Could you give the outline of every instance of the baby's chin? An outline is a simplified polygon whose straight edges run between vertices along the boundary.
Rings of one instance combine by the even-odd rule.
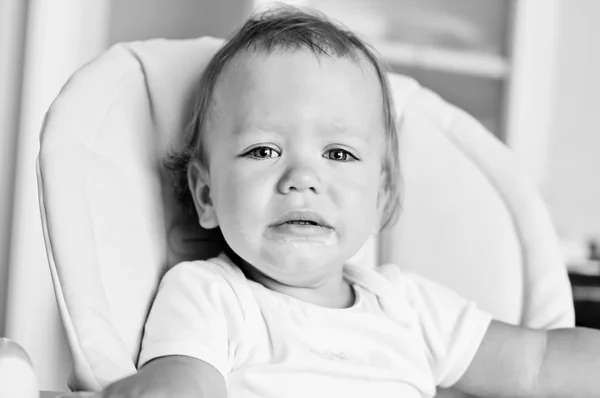
[[[337,231],[332,228],[328,228],[315,226],[304,226],[288,225],[286,224],[268,228],[264,231],[263,236],[266,245],[278,246],[284,249],[287,247],[303,250],[317,250],[329,247],[334,247],[340,244],[339,237]]]
[[[264,239],[257,241],[252,245],[239,241],[232,241],[230,246],[235,253],[234,261],[244,269],[255,275],[261,274],[268,278],[287,286],[312,287],[319,284],[323,280],[342,273],[343,266],[349,259],[354,254],[338,241],[333,245],[325,245],[319,242],[303,241],[296,240],[287,242],[275,241]]]
[[[318,281],[319,278],[331,275],[331,273],[342,272],[343,265],[349,258],[349,256],[344,255],[334,248],[326,247],[322,248],[323,250],[307,247],[295,247],[291,248],[279,248],[262,252],[257,260],[253,262],[258,269],[272,277],[276,274],[279,276],[275,279],[287,279],[286,284],[294,285],[294,281],[309,280],[313,280]]]
[[[337,244],[327,245],[320,242],[304,241],[293,241],[289,242],[267,242],[261,249],[258,254],[260,259],[268,263],[279,264],[289,264],[285,268],[302,268],[309,269],[322,267],[318,264],[328,264],[334,262],[344,263],[348,259],[343,258],[343,246],[336,242]]]

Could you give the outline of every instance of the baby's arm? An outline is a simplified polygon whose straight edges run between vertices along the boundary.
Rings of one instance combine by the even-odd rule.
[[[173,267],[163,276],[146,322],[138,361],[139,373],[118,381],[105,389],[103,396],[113,398],[131,398],[202,397],[219,398],[226,397],[226,378],[234,358],[230,357],[230,347],[236,347],[236,336],[243,328],[244,314],[233,286],[238,273],[215,260],[211,262],[202,261],[181,263]],[[244,277],[239,270],[239,278]]]
[[[120,380],[107,387],[103,392],[102,398],[201,398],[205,397],[214,398],[227,398],[226,385],[223,376],[213,367],[205,362],[194,358],[183,356],[168,356],[155,359],[143,366],[136,374]]]
[[[466,392],[479,396],[522,397],[566,397],[570,398],[600,396],[600,332],[589,329],[578,328],[574,329],[560,329],[547,331],[522,328],[495,321],[492,321],[481,345],[468,369],[455,386]]]

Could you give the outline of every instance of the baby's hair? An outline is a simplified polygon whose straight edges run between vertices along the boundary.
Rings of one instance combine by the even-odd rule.
[[[385,201],[382,217],[381,229],[396,222],[400,211],[401,195],[401,179],[398,149],[398,138],[393,104],[385,68],[367,45],[353,33],[340,25],[331,21],[323,14],[290,6],[279,6],[251,17],[213,57],[208,64],[200,80],[200,87],[191,122],[184,132],[179,148],[168,156],[164,165],[173,173],[174,195],[187,211],[192,212],[194,208],[187,178],[187,168],[192,159],[197,158],[208,169],[208,155],[205,151],[202,138],[211,110],[213,94],[220,77],[228,66],[237,55],[247,52],[270,54],[276,51],[295,51],[305,49],[312,51],[317,56],[348,58],[358,62],[364,59],[373,66],[381,85],[386,144],[382,168],[384,173]]]

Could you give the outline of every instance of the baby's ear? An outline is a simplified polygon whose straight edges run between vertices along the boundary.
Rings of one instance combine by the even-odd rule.
[[[206,229],[211,229],[217,227],[219,224],[211,197],[210,184],[210,179],[208,169],[197,159],[192,159],[187,170],[188,183],[199,219],[200,226]]]

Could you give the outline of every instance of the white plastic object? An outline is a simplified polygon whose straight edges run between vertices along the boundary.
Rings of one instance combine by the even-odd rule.
[[[37,379],[29,356],[23,348],[15,342],[7,338],[0,338],[0,397],[21,398],[39,398],[39,393],[37,383]]]

